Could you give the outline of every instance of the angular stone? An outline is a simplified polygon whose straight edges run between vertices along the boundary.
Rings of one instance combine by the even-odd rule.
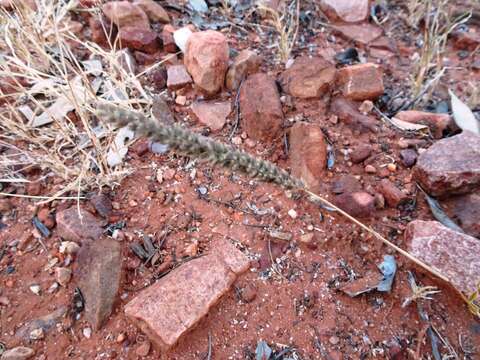
[[[112,203],[110,199],[107,195],[101,193],[99,194],[94,194],[90,199],[91,204],[92,204],[99,215],[105,218],[109,217],[113,210]]]
[[[280,134],[283,123],[283,112],[277,87],[274,79],[263,73],[257,73],[249,76],[242,86],[239,99],[240,107],[243,121],[242,125],[249,137],[255,140],[272,140]]]
[[[196,85],[202,90],[211,95],[220,91],[225,81],[225,77],[228,66],[229,56],[229,48],[226,37],[221,33],[216,31],[208,30],[191,34],[187,42],[184,62],[187,69],[191,75]]]
[[[339,195],[334,198],[334,202],[337,206],[351,215],[355,217],[359,217],[364,218],[370,217],[375,211],[375,201],[374,197],[367,193],[362,191],[358,192],[346,193]]]
[[[178,50],[177,46],[176,46],[173,34],[176,30],[170,25],[165,25],[161,33],[161,37],[163,45],[163,49],[168,53],[176,53]]]
[[[396,114],[395,117],[400,120],[411,123],[424,125],[428,126],[433,135],[437,139],[443,138],[443,133],[447,128],[452,127],[453,121],[450,115],[446,114],[424,112],[422,111],[408,110],[410,111],[402,111]]]
[[[358,110],[358,106],[356,106],[353,102],[341,97],[336,97],[332,102],[330,106],[330,110],[342,121],[353,128],[363,131],[369,130],[373,132],[377,132],[377,125],[378,121],[373,117],[361,114]]]
[[[194,102],[191,107],[192,110],[199,122],[209,127],[213,131],[217,131],[222,129],[226,122],[227,118],[231,111],[231,106],[230,102],[226,101],[227,102]]]
[[[0,359],[3,360],[24,360],[32,358],[35,354],[35,351],[32,349],[27,347],[19,346],[20,347],[13,348],[5,351],[2,355]]]
[[[158,95],[153,97],[152,111],[152,115],[160,122],[166,125],[171,125],[175,122],[175,118],[167,102],[164,97]]]
[[[330,20],[335,21],[341,21],[350,23],[361,22],[367,19],[369,12],[369,0],[320,0],[320,8]]]
[[[365,46],[377,39],[383,34],[383,30],[379,27],[371,24],[365,23],[367,24],[362,24],[336,25],[332,26],[333,30],[348,40],[354,41],[357,45],[361,46]]]
[[[154,54],[160,51],[160,41],[156,33],[148,29],[144,29],[132,26],[125,26],[120,29],[118,34],[121,46],[126,47],[130,49],[137,50],[150,54]]]
[[[230,288],[237,276],[248,269],[249,265],[248,259],[230,243],[223,240],[210,254],[190,261],[174,270],[140,293],[126,305],[125,310],[126,315],[139,326],[142,331],[158,346],[162,349],[168,349],[175,345],[179,339],[199,322]]]
[[[91,30],[92,38],[91,36],[92,41],[99,45],[103,47],[110,47],[110,43],[113,45],[115,39],[117,35],[117,28],[112,29],[110,22],[103,19],[99,19],[95,17],[89,17],[89,27]]]
[[[156,2],[152,0],[135,0],[133,4],[140,7],[147,15],[149,19],[153,21],[157,21],[163,23],[170,23],[170,18],[167,12],[161,5]]]
[[[361,64],[344,67],[338,71],[337,82],[340,87],[343,94],[346,98],[359,101],[368,100],[374,100],[384,93],[383,77],[381,69],[377,65],[370,63]]]
[[[253,51],[246,49],[240,52],[234,60],[233,64],[229,68],[226,75],[226,85],[227,89],[232,90],[236,90],[240,85],[241,81],[245,79],[248,75],[256,73],[259,69],[262,62],[262,58]]]
[[[111,314],[119,290],[122,273],[122,261],[121,246],[119,242],[107,238],[84,244],[79,250],[75,272],[75,276],[78,280],[78,285],[85,300],[85,316],[95,330],[99,330]]]
[[[409,200],[409,197],[404,193],[393,183],[389,179],[384,179],[380,181],[378,190],[384,197],[387,203],[391,207],[396,207],[403,204]]]
[[[413,149],[404,149],[400,151],[400,158],[404,166],[408,168],[412,167],[416,162],[417,158],[417,152]]]
[[[102,5],[102,10],[106,17],[112,22],[119,28],[128,27],[133,27],[146,29],[150,29],[150,25],[148,17],[142,9],[138,6],[127,1],[112,1],[106,3]]]
[[[475,28],[471,28],[466,31],[458,31],[453,33],[452,36],[454,40],[454,47],[461,50],[473,51],[480,46],[480,32],[475,30]]]
[[[66,306],[61,306],[56,310],[46,315],[27,322],[17,330],[15,336],[20,339],[24,340],[28,340],[31,332],[37,329],[42,329],[45,333],[54,328],[56,324],[60,322],[67,313],[68,309]]]
[[[362,186],[360,182],[355,176],[351,175],[346,175],[332,183],[332,187],[331,189],[332,193],[337,194],[357,192],[362,190]]]
[[[284,92],[295,97],[302,98],[317,98],[323,96],[329,91],[335,80],[336,68],[331,64],[322,58],[318,57],[310,58],[305,56],[296,59],[292,66],[281,74],[279,80]]]
[[[173,65],[167,68],[167,87],[172,90],[177,90],[182,88],[186,86],[191,83],[192,83],[192,79],[190,75],[184,65]]]
[[[435,143],[418,157],[417,164],[414,169],[414,177],[429,194],[433,196],[440,196],[467,193],[480,186],[480,136],[468,131],[463,131],[461,134],[440,140]]]
[[[356,164],[360,163],[367,159],[371,154],[373,149],[371,145],[369,144],[360,144],[352,149],[352,151],[350,154],[350,158],[353,163]]]
[[[326,168],[327,148],[323,133],[319,126],[302,122],[298,122],[294,124],[290,130],[290,164],[292,175],[302,180],[309,189],[313,191],[318,191],[324,173]]]
[[[448,213],[459,225],[467,234],[480,239],[480,192],[457,196],[448,199],[441,204],[449,209]]]
[[[420,260],[446,276],[457,289],[467,295],[471,294],[477,289],[480,278],[480,241],[477,239],[468,235],[456,232],[448,228],[436,221],[427,221],[415,220],[407,225],[405,233],[405,239],[409,247],[409,252]]]
[[[104,222],[80,207],[81,218],[79,215],[78,209],[75,205],[67,209],[57,212],[56,216],[57,230],[58,236],[65,240],[77,242],[81,243],[83,241],[89,239],[97,240],[102,235]]]

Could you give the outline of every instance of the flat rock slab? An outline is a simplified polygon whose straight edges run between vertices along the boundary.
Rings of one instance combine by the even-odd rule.
[[[144,290],[126,305],[125,310],[126,315],[136,323],[160,348],[165,350],[174,346],[181,337],[198,323],[230,288],[237,276],[248,269],[249,261],[241,252],[228,242],[223,241],[217,245],[211,254],[189,261],[159,280],[153,285]]]
[[[333,30],[348,40],[352,40],[360,46],[365,46],[377,39],[383,34],[383,30],[379,27],[375,25],[369,24],[350,24],[346,25],[336,25],[332,26]]]
[[[368,16],[369,12],[369,0],[320,0],[320,6],[321,10],[326,14],[329,19],[334,21],[353,22],[360,22],[366,20]]]
[[[81,243],[82,241],[88,239],[95,240],[102,236],[104,221],[96,217],[89,212],[81,208],[79,213],[77,206],[73,206],[65,210],[59,211],[56,215],[57,233],[62,239]]]
[[[221,130],[224,126],[231,111],[231,105],[229,101],[222,102],[209,101],[205,102],[196,102],[192,104],[191,108],[200,123],[209,127],[212,131],[216,131]]]
[[[438,141],[418,157],[417,164],[414,170],[414,177],[429,194],[433,196],[442,196],[467,193],[480,186],[480,136],[468,131],[465,131],[458,135]]]
[[[408,223],[405,234],[405,239],[409,247],[409,251],[411,254],[448,277],[454,286],[460,291],[468,295],[475,291],[480,281],[480,241],[477,239],[468,235],[456,232],[435,221],[425,221],[418,220]]]
[[[119,291],[122,273],[122,263],[121,246],[119,242],[106,238],[83,245],[79,252],[75,272],[75,276],[78,280],[78,285],[85,300],[85,313],[87,321],[89,321],[95,330],[100,329],[111,313]]]

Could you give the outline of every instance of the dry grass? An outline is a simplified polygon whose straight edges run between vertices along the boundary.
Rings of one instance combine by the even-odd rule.
[[[275,31],[278,37],[277,44],[280,61],[285,63],[289,60],[293,48],[296,42],[299,28],[300,0],[293,0],[284,12],[282,15],[277,10],[267,6],[262,3],[258,3],[258,10],[265,15],[269,24]]]
[[[448,4],[449,0],[408,0],[407,5],[409,13],[408,22],[414,29],[418,29],[423,19],[423,42],[419,56],[414,68],[412,79],[412,92],[413,98],[417,98],[426,92],[425,86],[429,79],[436,79],[428,83],[430,95],[433,90],[436,83],[444,72],[444,68],[442,58],[447,42],[448,36],[461,24],[465,23],[469,19],[469,14],[455,18],[452,17],[450,8]]]
[[[96,118],[92,105],[103,99],[132,108],[140,104],[144,107],[151,102],[151,97],[139,82],[137,76],[122,67],[122,60],[113,43],[113,50],[104,50],[96,44],[82,40],[73,30],[75,26],[70,17],[74,3],[49,0],[40,0],[35,12],[26,7],[8,13],[3,10],[0,14],[0,50],[0,79],[10,79],[11,85],[6,93],[0,89],[0,103],[8,100],[0,109],[0,139],[3,145],[9,149],[0,154],[0,178],[5,182],[19,182],[26,181],[23,176],[24,167],[36,166],[41,168],[46,177],[52,176],[63,180],[50,197],[51,200],[71,192],[79,194],[88,189],[113,186],[130,171],[122,166],[110,167],[107,162],[108,151],[114,151],[113,142],[114,133],[109,125]],[[80,62],[76,49],[86,49],[91,55],[88,62]],[[40,120],[46,124],[39,126],[34,125]]]

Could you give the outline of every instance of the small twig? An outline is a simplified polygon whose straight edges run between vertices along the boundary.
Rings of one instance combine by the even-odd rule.
[[[240,92],[244,81],[243,77],[238,87],[235,98],[235,105],[234,103],[235,109],[235,122],[232,130],[229,136],[229,140],[231,140],[237,131],[240,120],[239,98]]]
[[[0,196],[15,197],[24,198],[35,199],[48,200],[52,199],[52,197],[44,196],[36,196],[30,195],[16,194],[0,192]],[[57,196],[59,197],[54,197],[54,199],[65,200],[69,200],[86,199],[86,197],[79,197],[77,196],[73,197],[69,197]]]
[[[207,360],[211,360],[212,356],[212,337],[210,332],[209,331],[208,338],[208,347]]]

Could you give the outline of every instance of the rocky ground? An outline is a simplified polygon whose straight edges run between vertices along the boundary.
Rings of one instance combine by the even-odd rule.
[[[310,189],[364,223],[438,273],[444,280],[420,267],[332,209],[311,200],[305,194],[176,154],[163,144],[138,136],[114,165],[132,169],[120,184],[81,190],[82,200],[69,199],[39,203],[35,196],[49,196],[63,186],[63,179],[44,175],[50,170],[36,165],[18,173],[28,183],[7,181],[7,168],[0,175],[0,359],[404,359],[480,359],[480,321],[462,298],[473,294],[480,284],[480,146],[478,85],[480,80],[480,11],[474,7],[471,18],[449,35],[440,62],[447,70],[436,84],[415,97],[411,79],[423,47],[425,21],[414,28],[404,2],[334,1],[300,1],[298,9],[298,30],[291,50],[283,60],[281,36],[270,21],[280,14],[296,14],[296,3],[268,2],[273,12],[250,2],[192,1],[171,2],[146,0],[102,2],[83,0],[70,9],[69,20],[77,37],[107,49],[117,40],[127,71],[137,74],[153,100],[147,104],[155,121],[168,125],[175,123],[271,162],[288,171]],[[448,89],[468,104],[474,119],[467,131],[456,113],[454,120]],[[11,84],[22,75],[2,76],[0,80],[3,111],[19,103]],[[0,5],[14,17],[20,10],[16,0],[0,0]],[[469,0],[450,3],[456,13],[472,9]],[[89,46],[74,48],[79,59],[89,59]],[[27,148],[29,144],[8,134],[9,144]],[[7,143],[1,144],[0,155],[13,155]],[[438,292],[422,298],[419,286]],[[42,4],[26,2],[33,12]],[[434,76],[429,69],[425,84]]]

